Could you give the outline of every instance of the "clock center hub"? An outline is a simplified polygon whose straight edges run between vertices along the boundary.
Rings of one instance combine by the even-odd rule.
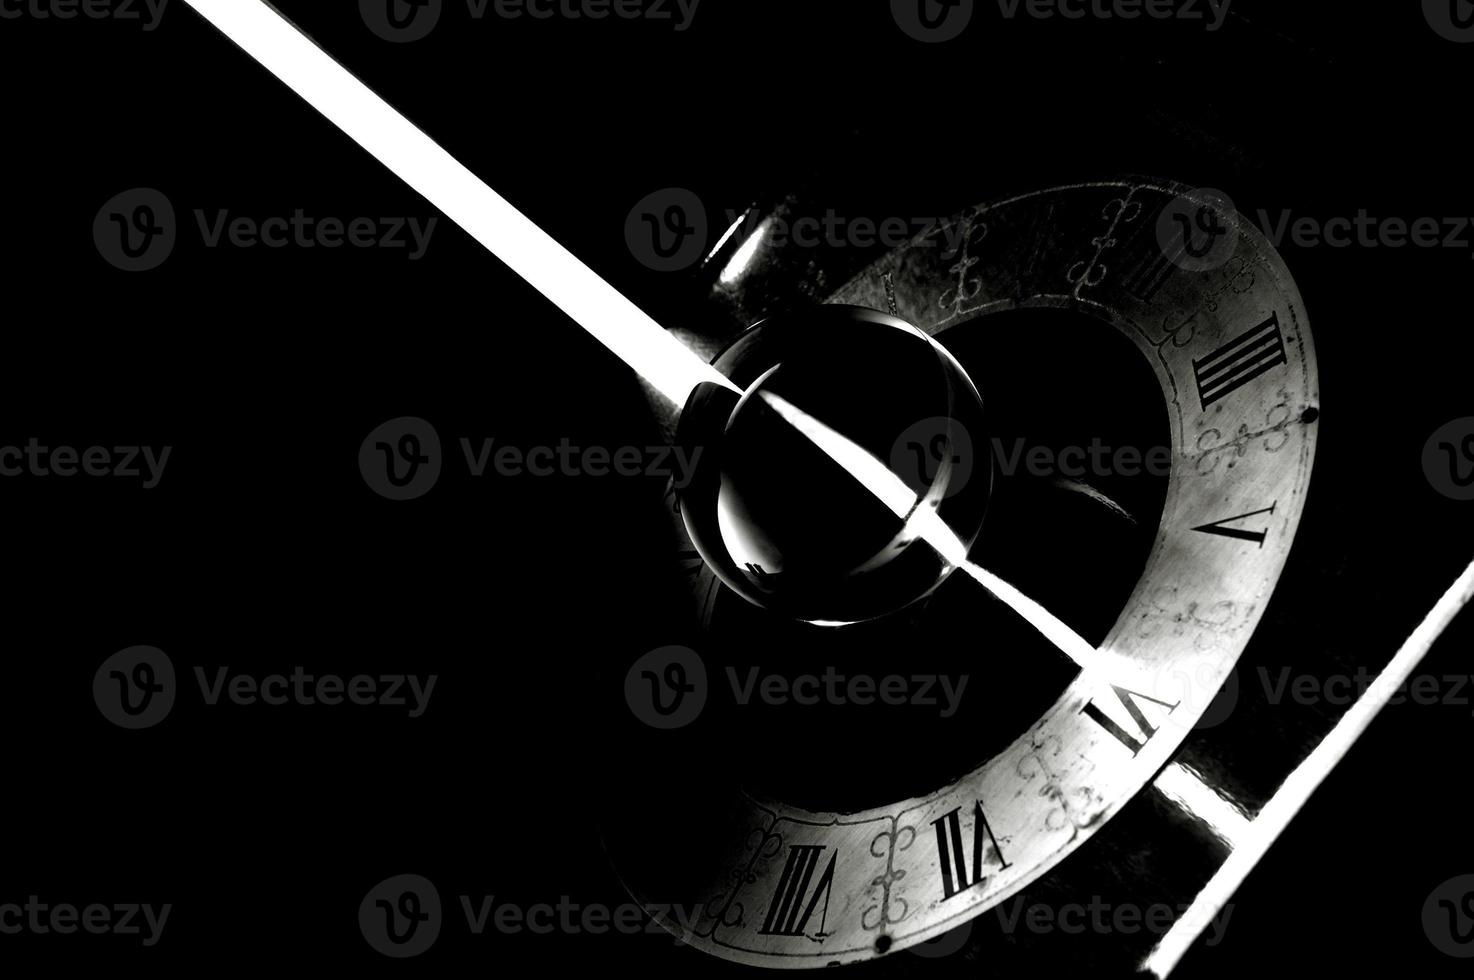
[[[698,549],[721,578],[747,600],[806,622],[839,625],[875,619],[905,607],[935,590],[955,568],[927,539],[940,526],[952,540],[951,554],[965,553],[981,529],[991,485],[991,457],[974,449],[986,446],[983,396],[951,353],[903,320],[859,307],[822,307],[791,317],[766,321],[744,335],[715,362],[743,392],[697,394],[683,421],[684,435],[702,448],[703,468],[682,499],[683,513]]]

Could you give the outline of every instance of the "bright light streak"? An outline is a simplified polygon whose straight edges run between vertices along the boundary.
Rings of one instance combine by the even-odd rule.
[[[780,416],[858,481],[899,518],[906,520],[919,501],[918,495],[897,475],[866,449],[777,394],[764,391],[758,395]],[[951,531],[946,531],[957,544],[949,544],[943,555],[950,561],[957,556],[962,544]]]
[[[351,74],[263,0],[185,0],[196,11],[590,333],[675,404],[683,405],[695,387],[708,381],[735,391],[739,389],[611,286]],[[786,403],[780,411],[883,501],[947,561],[959,567],[1022,616],[1084,670],[1099,672],[1103,680],[1127,685],[1134,666],[1098,651],[1060,620],[995,575],[966,561],[966,547],[929,505],[918,508],[916,495],[888,468],[842,436]]]
[[[974,563],[963,560],[958,567],[1012,609],[1084,671],[1098,674],[1102,680],[1114,686],[1139,690],[1143,682],[1134,664],[1110,657],[1103,651],[1097,649],[1052,613],[1001,578]]]
[[[739,248],[720,274],[720,282],[725,285],[731,285],[737,282],[753,263],[772,224],[772,218],[764,220],[753,233]],[[734,225],[732,231],[738,227]]]
[[[734,385],[574,256],[346,70],[262,0],[185,0],[190,6],[607,347],[672,402],[681,406],[695,387],[708,381],[736,391]],[[1425,656],[1435,639],[1474,593],[1474,567],[1470,566],[1403,646],[1377,681],[1294,772],[1251,824],[1232,828],[1237,847],[1175,926],[1144,961],[1143,968],[1165,977],[1322,781]],[[1130,665],[1093,648],[1061,621],[995,575],[966,561],[966,547],[929,506],[917,508],[917,496],[878,460],[776,396],[765,395],[772,404],[858,479],[934,548],[1021,615],[1083,669],[1100,672],[1104,681],[1124,681]]]
[[[466,168],[262,0],[186,0],[196,11],[591,334],[677,406],[683,405],[693,388],[705,381],[733,387],[726,379]]]
[[[705,261],[709,262],[718,255],[732,238],[743,226],[748,218],[744,215],[735,220],[727,229],[707,254]]]
[[[905,521],[908,529],[935,549],[943,560],[962,570],[1025,620],[1084,671],[1097,673],[1104,682],[1125,687],[1140,683],[1139,671],[1134,665],[1101,652],[1052,613],[1007,582],[967,559],[967,546],[931,506],[917,506],[922,500],[903,480],[866,449],[778,395],[763,391],[760,396],[781,416],[858,481],[899,518]]]
[[[1189,767],[1179,762],[1172,762],[1154,780],[1155,788],[1187,814],[1203,823],[1214,836],[1231,848],[1236,847],[1249,834],[1251,822],[1246,812],[1230,800],[1224,798]]]
[[[1474,598],[1474,564],[1470,565],[1427,615],[1367,691],[1339,720],[1332,730],[1294,770],[1253,821],[1237,835],[1236,847],[1181,917],[1142,962],[1142,969],[1163,978],[1168,976],[1204,928],[1224,906],[1306,802],[1400,688],[1404,685],[1455,616]]]

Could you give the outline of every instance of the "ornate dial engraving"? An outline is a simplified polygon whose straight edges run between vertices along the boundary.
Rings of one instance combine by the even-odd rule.
[[[990,328],[987,314],[1029,306],[1079,310],[1129,338],[1153,368],[1168,410],[1174,459],[1165,504],[1147,567],[1101,648],[1139,668],[1148,682],[1132,690],[1083,671],[1030,728],[963,778],[926,796],[855,814],[813,814],[778,801],[744,796],[746,836],[740,859],[705,896],[701,920],[683,937],[691,944],[731,959],[771,966],[821,966],[867,959],[932,938],[1011,896],[1085,843],[1168,761],[1241,655],[1281,574],[1305,502],[1315,450],[1319,397],[1314,350],[1298,291],[1278,256],[1254,229],[1241,225],[1231,256],[1206,272],[1173,261],[1157,241],[1158,218],[1184,189],[1153,182],[1111,182],[1052,189],[969,210],[876,263],[828,301],[894,311],[930,334]],[[962,244],[954,255],[935,245],[952,234]]]

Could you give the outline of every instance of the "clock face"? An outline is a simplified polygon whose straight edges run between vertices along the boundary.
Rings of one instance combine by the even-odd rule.
[[[686,943],[723,958],[773,967],[814,967],[868,960],[934,938],[1008,898],[1083,846],[1160,770],[1200,718],[1246,647],[1282,573],[1304,506],[1315,453],[1320,402],[1314,349],[1298,290],[1276,252],[1221,199],[1161,182],[1119,181],[1056,188],[970,209],[877,262],[828,298],[829,303],[891,312],[928,334],[978,380],[992,432],[971,434],[972,452],[1012,453],[1006,435],[1047,432],[1055,439],[1161,440],[1162,468],[1133,481],[1119,474],[1001,474],[970,560],[1010,580],[1081,633],[1100,655],[1090,668],[1067,661],[968,578],[956,574],[931,598],[853,632],[796,626],[744,602],[709,574],[696,574],[709,654],[736,669],[771,655],[906,670],[945,648],[946,663],[972,679],[964,721],[944,728],[832,716],[798,730],[771,713],[751,722],[735,713],[691,781],[715,781],[715,797],[674,785],[610,846],[620,872],[653,914]],[[897,436],[920,419],[900,418]]]

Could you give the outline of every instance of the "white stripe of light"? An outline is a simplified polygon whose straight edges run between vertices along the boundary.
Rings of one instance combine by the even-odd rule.
[[[1181,917],[1142,962],[1142,969],[1164,978],[1168,976],[1209,922],[1226,906],[1230,898],[1315,791],[1399,689],[1403,687],[1452,619],[1474,598],[1474,564],[1470,565],[1417,627],[1368,690],[1339,720],[1332,730],[1296,768],[1248,827],[1240,830],[1235,848]]]
[[[1026,621],[1083,670],[1095,673],[1100,680],[1117,686],[1141,688],[1140,672],[1134,665],[1097,649],[1051,612],[1002,579],[967,559],[967,547],[931,505],[922,505],[919,496],[896,474],[866,449],[775,393],[763,392],[759,395],[784,419],[857,480],[885,506],[906,523],[906,531],[927,542],[947,562],[965,572]]]
[[[681,406],[695,387],[706,382],[739,389],[489,187],[262,0],[185,0],[191,7],[562,310],[674,403]],[[1108,683],[1131,687],[1140,672],[1127,661],[1100,652],[1044,608],[995,575],[966,561],[966,547],[930,507],[915,508],[915,496],[895,474],[837,433],[789,405],[788,417],[828,452],[877,495],[947,561],[958,566],[1034,626],[1070,659]],[[902,507],[901,491],[911,500]]]
[[[185,0],[195,10],[580,325],[679,407],[693,388],[705,381],[733,387],[727,380],[438,145],[262,0]]]
[[[364,85],[262,0],[185,0],[189,5],[574,320],[675,404],[683,404],[695,386],[708,381],[735,390],[733,385]],[[1472,564],[1404,645],[1371,690],[1348,711],[1323,742],[1301,764],[1241,836],[1243,840],[1175,926],[1145,960],[1142,967],[1165,977],[1313,792],[1408,677],[1442,631],[1474,593],[1474,568]],[[965,547],[930,508],[922,508],[909,518],[923,522],[919,532],[930,544],[1027,619],[1083,669],[1110,672],[1118,668],[1055,617],[997,577],[964,560]],[[900,501],[891,480],[905,484],[892,474],[861,464],[862,481],[885,502]]]
[[[1153,784],[1169,801],[1205,825],[1209,832],[1231,849],[1237,847],[1251,831],[1252,822],[1243,809],[1234,802],[1224,797],[1197,773],[1182,763],[1173,761],[1156,778]]]

